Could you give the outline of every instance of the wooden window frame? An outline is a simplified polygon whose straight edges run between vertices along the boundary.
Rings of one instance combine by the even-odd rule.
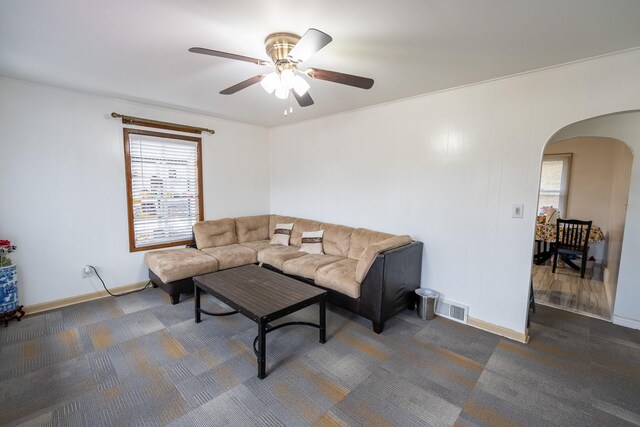
[[[135,238],[133,214],[133,199],[129,135],[134,134],[150,136],[154,137],[189,141],[197,143],[198,208],[198,221],[203,221],[204,217],[203,191],[202,170],[202,139],[198,137],[187,136],[181,135],[127,128],[123,128],[124,141],[125,170],[127,193],[128,219],[129,243],[129,252],[135,252],[166,248],[176,246],[187,245],[195,243],[193,239],[159,244],[141,247],[136,247],[135,242]]]

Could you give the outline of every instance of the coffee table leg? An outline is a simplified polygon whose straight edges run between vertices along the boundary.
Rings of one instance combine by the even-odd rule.
[[[201,292],[200,288],[196,285],[194,285],[194,299],[195,319],[195,323],[199,323],[201,322],[200,301]]]
[[[320,337],[319,342],[324,344],[326,341],[326,306],[325,301],[323,298],[319,303],[319,321],[320,325],[319,330]]]
[[[258,326],[259,331],[258,338],[258,378],[263,379],[266,377],[265,369],[266,361],[266,324],[259,323]]]

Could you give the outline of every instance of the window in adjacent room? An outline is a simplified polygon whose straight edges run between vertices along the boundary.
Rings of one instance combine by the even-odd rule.
[[[572,154],[559,154],[555,155],[544,155],[543,160],[539,195],[538,212],[540,212],[542,207],[551,206],[559,210],[559,217],[566,218],[567,211],[567,199],[569,184],[571,161]]]
[[[127,188],[130,252],[193,243],[192,227],[194,223],[203,219],[201,149],[201,138],[124,128],[125,161]]]

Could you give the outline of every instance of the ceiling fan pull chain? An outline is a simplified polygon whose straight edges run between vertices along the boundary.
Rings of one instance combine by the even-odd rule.
[[[286,105],[284,111],[284,115],[286,118],[289,114],[293,114],[292,100],[292,96],[288,96],[289,108],[287,109]]]

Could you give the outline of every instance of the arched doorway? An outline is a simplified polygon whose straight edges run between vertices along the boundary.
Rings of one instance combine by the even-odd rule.
[[[539,214],[547,210],[547,215],[540,215],[536,228],[536,252],[541,251],[534,259],[532,279],[536,300],[540,304],[610,321],[612,317],[621,257],[633,154],[626,144],[616,139],[604,137],[577,136],[566,139],[552,138],[545,147],[543,155],[540,191],[538,206]],[[554,234],[555,225],[546,222],[550,212],[555,210],[560,218],[592,221],[587,267],[583,274],[572,265],[559,261],[557,270],[553,274],[552,259],[545,259]]]
[[[640,329],[640,319],[638,308],[640,304],[640,265],[637,261],[640,251],[640,166],[637,154],[633,155],[635,151],[640,149],[640,111],[630,111],[609,114],[573,123],[558,130],[549,140],[545,146],[555,142],[581,137],[598,137],[618,140],[626,145],[626,156],[632,156],[630,176],[630,181],[624,226],[617,229],[624,235],[624,240],[618,240],[613,235],[606,244],[609,258],[606,262],[611,262],[615,251],[620,252],[617,278],[614,271],[610,271],[611,276],[608,280],[615,280],[616,286],[611,319],[613,323],[633,328]],[[543,155],[542,150],[538,161],[542,162]],[[534,244],[533,236],[530,244]]]

